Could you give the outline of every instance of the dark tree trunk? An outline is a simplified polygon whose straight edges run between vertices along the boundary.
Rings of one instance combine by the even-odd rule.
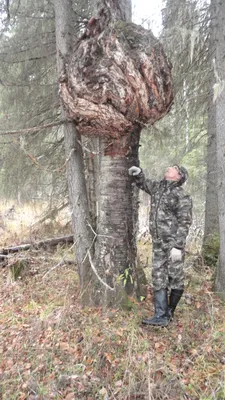
[[[213,100],[214,71],[213,63],[215,58],[216,45],[215,30],[214,24],[216,23],[212,14],[210,34],[210,44],[211,66],[211,83],[210,92],[208,104],[208,134],[207,157],[207,182],[206,193],[205,216],[204,237],[203,242],[203,246],[208,244],[210,240],[214,235],[219,233],[218,203],[218,189],[217,185],[218,181],[217,164],[217,157],[216,134],[216,106]]]
[[[205,214],[205,218],[204,237],[203,242],[206,242],[210,237],[219,232],[218,209],[218,196],[217,179],[218,181],[217,166],[216,141],[215,118],[215,108],[213,104],[211,106],[214,110],[213,116],[209,111],[209,116],[210,120],[208,123],[208,134],[207,157],[207,180],[206,195]]]
[[[83,155],[80,135],[77,131],[74,122],[69,122],[63,126],[64,132],[65,148],[69,195],[72,211],[72,223],[74,238],[76,258],[80,279],[81,289],[81,293],[84,303],[88,297],[88,292],[87,288],[92,277],[92,273],[87,254],[91,246],[93,236],[89,224],[89,213],[87,196],[84,172]],[[72,5],[71,0],[54,0],[55,9],[56,29],[57,59],[59,75],[61,75],[64,65],[65,60],[70,52],[73,32],[72,27]],[[64,109],[62,113],[64,117]]]
[[[216,131],[217,153],[218,186],[218,199],[219,219],[220,251],[219,262],[216,279],[216,291],[219,292],[225,299],[225,200],[225,144],[225,115],[224,111],[225,107],[225,59],[224,55],[225,47],[225,2],[220,0],[212,0],[213,21],[215,32],[216,51],[215,64],[215,68],[216,84],[218,89],[215,102],[216,110]]]

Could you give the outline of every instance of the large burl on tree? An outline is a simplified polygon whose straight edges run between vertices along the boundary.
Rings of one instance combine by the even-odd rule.
[[[119,0],[103,0],[101,4],[97,17],[92,17],[89,21],[85,30],[79,39],[71,55],[71,59],[65,63],[65,70],[60,79],[60,95],[68,117],[76,122],[78,131],[83,135],[92,136],[104,136],[118,139],[122,136],[127,135],[137,126],[143,126],[143,124],[151,124],[163,117],[169,110],[172,100],[171,64],[167,60],[160,42],[153,36],[152,32],[134,24],[124,21],[120,11]]]

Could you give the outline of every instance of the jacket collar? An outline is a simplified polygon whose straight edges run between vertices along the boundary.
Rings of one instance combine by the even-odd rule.
[[[172,181],[164,179],[161,181],[163,185],[165,188],[170,188],[177,187],[179,186],[178,182],[179,183],[178,181]]]

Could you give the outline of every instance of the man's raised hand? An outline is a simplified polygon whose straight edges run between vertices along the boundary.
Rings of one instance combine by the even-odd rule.
[[[128,172],[130,176],[136,176],[140,174],[141,170],[141,168],[135,166],[131,166],[133,167],[129,168]]]

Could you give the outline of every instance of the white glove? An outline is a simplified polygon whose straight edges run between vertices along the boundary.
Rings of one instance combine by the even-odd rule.
[[[132,166],[132,167],[128,169],[128,171],[129,175],[134,176],[136,176],[140,174],[141,170],[141,168],[134,166]]]
[[[172,248],[171,253],[170,251],[170,255],[172,262],[181,261],[182,259],[182,252],[181,250],[176,248]]]

